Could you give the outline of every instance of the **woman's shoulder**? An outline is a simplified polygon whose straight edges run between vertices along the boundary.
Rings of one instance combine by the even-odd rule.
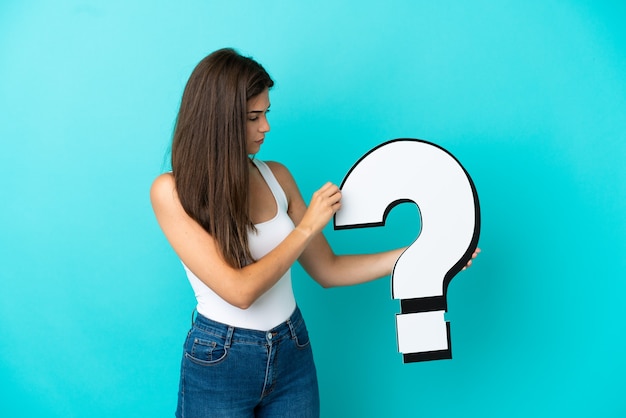
[[[263,161],[270,169],[274,175],[282,185],[283,181],[288,182],[294,182],[293,178],[290,172],[287,167],[283,164],[279,162],[273,161]]]
[[[283,164],[279,162],[275,161],[263,161],[272,171],[276,173],[277,171],[278,173],[285,172],[289,172],[286,166]]]
[[[170,188],[175,185],[175,182],[174,177],[172,172],[165,172],[156,177],[152,184],[152,188]]]
[[[288,169],[284,164],[274,161],[264,161],[270,169],[285,192],[289,199],[292,194],[297,191],[297,186],[295,181],[292,175]]]
[[[172,172],[166,172],[156,177],[151,186],[150,191],[150,196],[153,201],[157,200],[161,200],[169,197],[170,200],[175,193],[175,182],[174,177]]]

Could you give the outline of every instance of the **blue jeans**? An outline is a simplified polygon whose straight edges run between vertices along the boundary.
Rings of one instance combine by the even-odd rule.
[[[319,417],[319,397],[317,377],[307,330],[300,311],[297,307],[288,320],[268,332],[231,327],[198,314],[186,339],[184,346],[176,418],[215,417]]]

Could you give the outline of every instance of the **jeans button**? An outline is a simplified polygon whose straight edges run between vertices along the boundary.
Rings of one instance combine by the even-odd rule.
[[[267,335],[267,339],[269,340],[273,339],[271,338],[273,337],[271,332],[268,332]]]

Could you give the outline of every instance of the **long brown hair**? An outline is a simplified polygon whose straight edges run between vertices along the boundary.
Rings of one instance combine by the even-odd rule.
[[[172,169],[179,199],[187,214],[195,220],[215,239],[224,258],[232,267],[239,268],[249,263],[252,259],[248,246],[248,232],[255,229],[249,215],[249,173],[246,137],[247,101],[273,86],[273,81],[263,67],[251,58],[242,56],[232,49],[226,48],[214,52],[203,59],[194,69],[185,87],[175,127],[172,146]]]

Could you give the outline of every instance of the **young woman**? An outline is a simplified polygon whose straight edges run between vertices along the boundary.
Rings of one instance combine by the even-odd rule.
[[[335,255],[321,231],[341,206],[341,192],[335,184],[327,183],[314,193],[307,207],[287,167],[275,162],[264,162],[251,157],[258,153],[270,128],[267,117],[270,106],[269,91],[274,82],[260,64],[229,49],[221,49],[204,58],[193,71],[184,91],[175,129],[172,148],[172,172],[160,175],[151,186],[151,201],[158,221],[165,235],[182,262],[196,296],[198,313],[184,345],[177,413],[177,417],[315,417],[319,416],[319,399],[316,373],[307,331],[292,290],[290,268],[297,259],[310,276],[324,287],[352,285],[389,275],[403,249],[374,254],[341,256]]]

